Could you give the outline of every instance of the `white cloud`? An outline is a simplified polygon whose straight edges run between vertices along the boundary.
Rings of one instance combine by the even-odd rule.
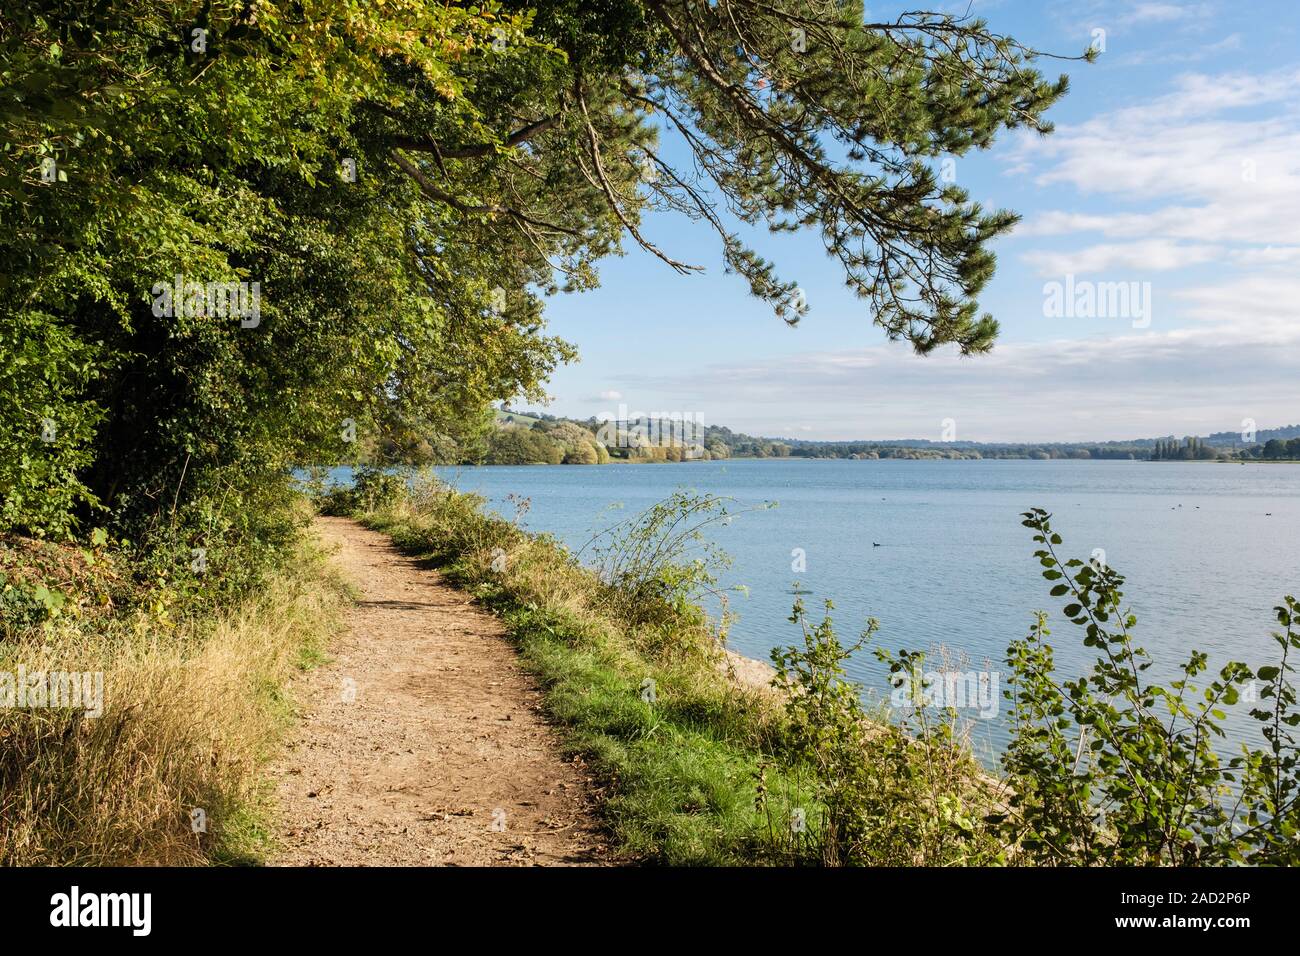
[[[1291,263],[1300,263],[1300,246],[1291,246],[1275,247],[1271,245],[1263,248],[1237,250],[1232,255],[1232,260],[1239,265],[1285,265]]]
[[[964,358],[949,350],[921,359],[900,343],[843,351],[797,353],[781,359],[717,364],[688,373],[638,376],[633,385],[669,405],[688,401],[710,421],[753,433],[827,439],[939,438],[942,419],[954,418],[963,439],[991,441],[1092,441],[1233,430],[1246,417],[1272,428],[1300,419],[1300,273],[1280,267],[1224,279],[1211,277],[1160,294],[1153,328],[1135,332],[1126,321],[1101,319],[1036,319],[1053,337],[1044,341],[1003,342],[988,355]],[[1166,299],[1177,301],[1184,323],[1180,328],[1164,321]],[[813,430],[778,429],[781,422],[810,423]]]
[[[1130,278],[1197,268],[1188,279],[1167,279],[1159,283],[1165,290],[1193,281],[1197,286],[1161,294],[1159,314],[1167,321],[1189,320],[1258,335],[1265,329],[1291,339],[1286,325],[1300,325],[1300,313],[1283,303],[1296,300],[1300,290],[1283,270],[1300,262],[1300,115],[1292,95],[1300,80],[1300,69],[1290,67],[1265,74],[1186,75],[1178,78],[1171,93],[1058,130],[1052,138],[1022,140],[1013,160],[1020,176],[1028,175],[1041,186],[1072,186],[1089,208],[1048,210],[1036,216],[1016,231],[1016,238],[1069,237],[1080,244],[1074,248],[1029,248],[1020,256],[1041,274],[1055,276],[1115,271]]]
[[[1216,4],[1208,2],[1193,3],[1182,0],[1058,0],[1052,7],[1052,12],[1063,32],[1070,37],[1087,37],[1092,29],[1100,28],[1123,39],[1117,49],[1132,48],[1139,42],[1146,49],[1175,36],[1181,39],[1204,32],[1215,22]],[[1113,52],[1103,55],[1112,56],[1118,47],[1112,43],[1108,47]]]
[[[1232,429],[1248,416],[1268,427],[1300,420],[1300,380],[1293,373],[1300,360],[1300,279],[1243,300],[1240,289],[1208,287],[1185,292],[1190,307],[1208,321],[1195,327],[1137,334],[1127,331],[1104,335],[1105,321],[1062,323],[1061,332],[1088,337],[1001,345],[990,355],[968,358],[945,352],[921,359],[897,344],[833,353],[800,353],[786,359],[732,366],[719,363],[691,376],[647,377],[638,385],[660,394],[688,394],[708,419],[742,431],[771,434],[774,422],[814,422],[814,429],[787,436],[832,439],[938,438],[943,418],[954,418],[964,439],[994,441],[1093,441]],[[1268,310],[1263,300],[1286,293],[1292,296]]]
[[[1111,271],[1142,274],[1176,269],[1212,261],[1224,255],[1222,248],[1209,245],[1186,245],[1163,239],[1149,239],[1136,242],[1100,244],[1077,250],[1061,251],[1036,250],[1025,254],[1022,258],[1037,269],[1039,274],[1045,276],[1081,275]]]
[[[1183,313],[1187,318],[1205,325],[1225,347],[1246,343],[1265,346],[1274,344],[1289,347],[1300,341],[1300,277],[1291,272],[1259,272],[1217,282],[1191,286],[1174,293],[1173,297],[1184,303]]]
[[[1181,4],[1157,2],[1143,2],[1137,4],[1130,12],[1120,18],[1124,23],[1166,23],[1191,19],[1199,19],[1209,15],[1211,11],[1210,4]]]

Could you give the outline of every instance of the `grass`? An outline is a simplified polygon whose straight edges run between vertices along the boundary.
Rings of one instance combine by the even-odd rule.
[[[346,592],[319,552],[307,544],[256,594],[214,616],[176,624],[164,608],[155,606],[92,621],[55,619],[0,643],[0,672],[50,670],[103,672],[103,716],[91,717],[76,708],[0,709],[0,865],[182,865],[258,863],[268,853],[270,795],[262,771],[292,713],[284,686],[291,675],[322,661],[325,643],[337,627]],[[195,807],[206,813],[206,831],[196,833],[190,818]]]
[[[539,418],[516,412],[506,412],[496,408],[495,415],[497,422],[506,423],[509,419],[509,423],[530,426],[541,420]]]

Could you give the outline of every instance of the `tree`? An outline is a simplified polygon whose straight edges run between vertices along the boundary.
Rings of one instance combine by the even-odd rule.
[[[596,465],[600,463],[599,456],[593,443],[582,443],[571,448],[565,452],[562,463],[567,464]]]
[[[522,288],[532,273],[499,249],[448,244],[445,226],[404,173],[368,161],[354,109],[366,97],[390,95],[385,67],[396,60],[427,76],[441,76],[444,96],[458,92],[447,64],[466,43],[485,48],[494,22],[518,31],[523,18],[473,16],[460,9],[408,2],[382,13],[344,12],[344,4],[218,4],[197,15],[173,3],[135,0],[116,4],[34,3],[0,15],[0,121],[7,147],[0,155],[0,248],[8,264],[0,327],[18,335],[0,351],[0,410],[0,448],[5,462],[31,460],[12,474],[0,465],[0,516],[8,528],[67,534],[81,521],[107,518],[133,537],[175,529],[193,545],[271,532],[258,521],[278,509],[294,462],[355,458],[358,447],[411,449],[434,433],[472,441],[487,401],[536,390],[547,370],[574,353],[567,345],[540,335],[540,305],[513,291],[501,311],[487,308],[485,288]],[[255,320],[190,313],[159,301],[158,285],[179,275],[186,281],[254,281],[264,294]],[[340,176],[340,157],[350,157],[361,173],[353,183]]]
[[[492,465],[560,464],[564,456],[563,448],[540,432],[525,427],[509,426],[498,430],[489,437],[485,463]]]
[[[853,289],[870,303],[876,323],[924,352],[949,342],[971,352],[988,349],[997,330],[990,316],[977,316],[976,298],[995,265],[987,244],[1016,222],[1011,212],[985,213],[955,185],[941,184],[926,160],[988,146],[1002,128],[1050,129],[1041,114],[1068,89],[1065,76],[1047,83],[1031,65],[1040,54],[974,20],[943,14],[906,14],[894,21],[863,23],[862,4],[732,0],[717,3],[650,1],[585,10],[577,3],[542,4],[534,25],[536,34],[567,54],[552,95],[531,123],[498,134],[498,145],[526,135],[532,148],[517,160],[539,171],[556,152],[595,190],[633,239],[681,273],[698,268],[676,260],[641,234],[638,215],[648,207],[677,209],[711,226],[721,239],[725,262],[787,321],[795,322],[808,308],[796,283],[779,279],[773,266],[747,245],[730,221],[782,231],[816,228]],[[687,150],[692,162],[675,167],[657,146],[660,129]]]
[[[0,339],[0,518],[7,528],[66,535],[90,520],[106,520],[133,538],[164,537],[184,556],[192,546],[264,542],[284,533],[292,465],[357,460],[362,449],[396,457],[433,454],[433,441],[480,448],[488,436],[483,409],[516,396],[537,397],[549,372],[576,352],[544,331],[542,296],[596,285],[596,264],[630,237],[682,273],[695,270],[657,247],[641,229],[646,211],[672,208],[716,231],[726,265],[791,323],[808,310],[800,290],[748,245],[749,228],[816,229],[879,325],[923,352],[948,343],[973,353],[990,347],[997,327],[975,304],[995,265],[989,244],[1016,220],[1010,212],[986,212],[930,168],[936,158],[987,146],[1002,129],[1049,130],[1042,113],[1067,90],[1032,68],[1039,54],[969,18],[924,13],[864,24],[860,5],[756,0],[450,5],[414,0],[359,5],[339,0],[231,0],[189,5],[160,0],[100,3],[37,0],[0,12],[0,253],[6,263]],[[210,315],[163,302],[159,289],[179,276],[187,283],[257,283],[259,316]],[[679,140],[687,160],[674,166],[660,138]]]

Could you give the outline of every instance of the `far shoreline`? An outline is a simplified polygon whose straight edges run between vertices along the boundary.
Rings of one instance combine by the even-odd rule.
[[[1218,464],[1222,465],[1275,464],[1300,464],[1300,459],[1220,459],[1080,458],[1065,457],[1040,459],[1028,456],[972,457],[949,457],[945,456],[866,458],[858,458],[826,456],[737,456],[732,458],[698,459],[675,461],[652,459],[615,459],[599,464],[529,462],[505,464],[501,463],[473,463],[465,462],[450,464],[383,466],[390,467],[480,468],[527,467],[565,468],[599,468],[617,464],[658,466],[677,465],[724,464],[730,462],[811,461],[815,462],[852,461],[885,463],[930,461],[935,462],[991,462],[1012,461],[1107,462],[1162,464]],[[365,467],[357,465],[341,465],[336,467]]]

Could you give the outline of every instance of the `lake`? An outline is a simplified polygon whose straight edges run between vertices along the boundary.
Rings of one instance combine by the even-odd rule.
[[[723,583],[747,585],[748,595],[733,595],[732,649],[766,661],[772,648],[801,641],[789,619],[797,579],[812,618],[819,621],[822,600],[834,600],[837,631],[846,643],[857,636],[869,616],[879,619],[882,646],[932,651],[941,646],[962,663],[956,669],[998,672],[1007,643],[1026,634],[1037,609],[1050,611],[1058,671],[1073,678],[1094,658],[1078,629],[1059,616],[1060,600],[1050,596],[1019,513],[1037,505],[1054,513],[1054,529],[1065,538],[1061,556],[1088,559],[1096,547],[1127,579],[1126,596],[1138,618],[1136,637],[1158,662],[1149,673],[1169,677],[1193,648],[1209,653],[1212,669],[1233,658],[1255,666],[1276,660],[1274,607],[1285,593],[1300,593],[1300,465],[1058,460],[908,461],[765,459],[670,464],[439,468],[439,477],[458,488],[483,494],[501,514],[514,515],[508,493],[532,499],[523,524],[579,548],[598,529],[646,508],[682,487],[734,498],[733,510],[775,501],[778,507],[743,514],[711,535],[735,560]],[[1006,703],[980,719],[986,707],[968,707],[977,745],[986,758],[1006,742]],[[888,670],[864,649],[848,668],[870,699],[889,699]],[[1229,724],[1237,736],[1255,724],[1248,717]],[[805,553],[806,570],[794,572],[795,548]]]

